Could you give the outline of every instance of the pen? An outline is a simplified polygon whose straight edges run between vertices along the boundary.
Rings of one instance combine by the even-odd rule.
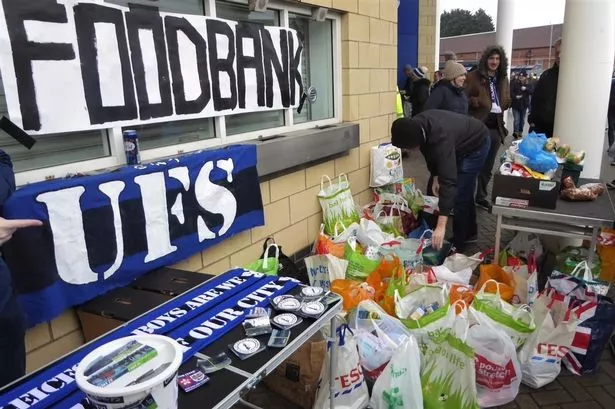
[[[94,361],[85,369],[84,374],[85,376],[89,376],[108,365],[115,363],[124,358],[131,353],[135,351],[143,345],[138,342],[133,340],[109,354],[101,356]]]

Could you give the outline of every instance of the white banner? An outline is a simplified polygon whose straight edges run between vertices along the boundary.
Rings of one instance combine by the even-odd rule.
[[[296,30],[198,16],[158,12],[155,7],[131,9],[97,2],[69,0],[1,0],[0,5],[0,66],[10,120],[30,134],[41,134],[87,130],[161,122],[294,107],[298,105],[302,93],[301,58],[303,47]]]

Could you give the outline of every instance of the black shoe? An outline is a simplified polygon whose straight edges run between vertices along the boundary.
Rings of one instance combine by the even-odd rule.
[[[488,211],[491,209],[491,205],[489,201],[485,199],[479,199],[475,201],[476,206]]]

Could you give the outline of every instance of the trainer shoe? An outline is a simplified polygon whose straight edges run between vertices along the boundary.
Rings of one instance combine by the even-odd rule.
[[[476,206],[488,211],[490,210],[491,206],[490,202],[488,200],[484,199],[480,199],[475,201]]]

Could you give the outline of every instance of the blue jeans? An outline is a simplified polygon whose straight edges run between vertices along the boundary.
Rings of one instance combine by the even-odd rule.
[[[454,244],[458,251],[463,251],[465,247],[465,242],[470,238],[477,235],[476,211],[474,200],[474,194],[476,187],[478,174],[480,173],[488,156],[491,145],[491,140],[490,133],[486,131],[483,145],[477,150],[458,161],[457,178],[457,193],[454,210],[455,214],[453,224]]]
[[[523,133],[524,126],[525,120],[526,109],[513,109],[514,125],[514,133],[521,134]]]

